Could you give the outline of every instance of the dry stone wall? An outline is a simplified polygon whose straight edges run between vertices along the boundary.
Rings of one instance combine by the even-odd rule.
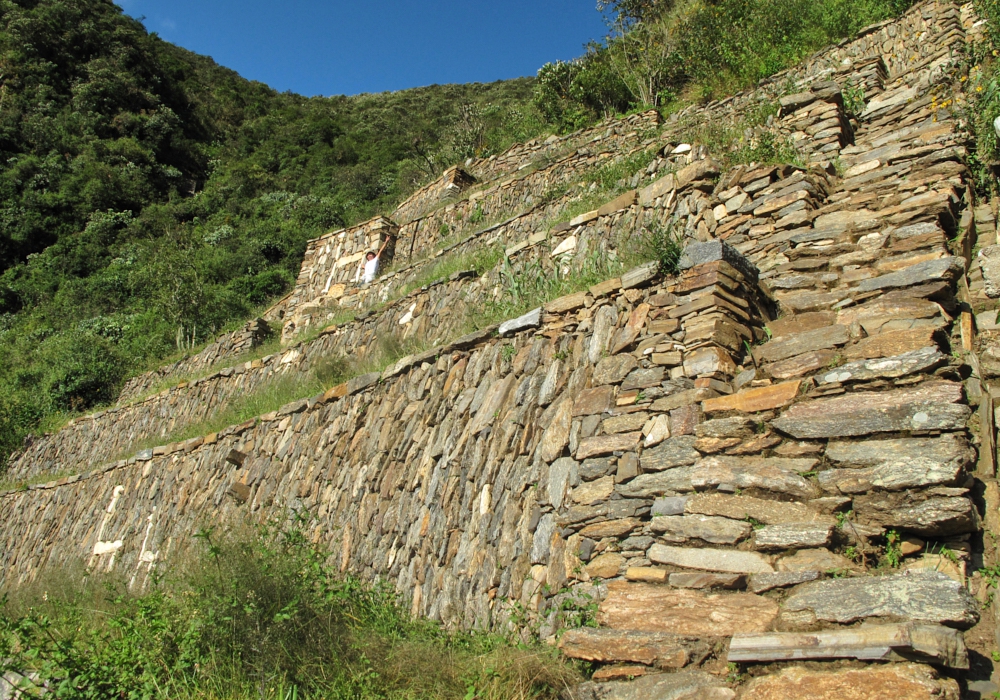
[[[193,375],[224,364],[230,364],[239,357],[253,351],[274,336],[274,331],[264,319],[260,318],[251,321],[244,327],[220,338],[195,355],[137,376],[126,382],[119,396],[118,404],[133,402],[173,378]]]
[[[679,276],[664,279],[648,264],[490,328],[444,344],[243,425],[0,497],[0,570],[6,586],[31,581],[47,567],[80,562],[133,576],[136,586],[194,544],[191,534],[203,526],[310,511],[309,532],[346,571],[392,582],[417,613],[457,626],[494,628],[515,622],[597,668],[593,680],[566,693],[575,700],[654,698],[953,698],[991,692],[989,653],[996,646],[990,584],[977,570],[997,556],[987,532],[998,529],[995,418],[1000,345],[990,254],[971,257],[976,243],[996,245],[996,208],[975,203],[957,113],[941,105],[954,99],[953,72],[976,18],[969,6],[926,1],[904,16],[813,58],[755,92],[689,111],[663,130],[656,169],[616,201],[546,232],[510,222],[467,244],[501,244],[515,273],[580,269],[597,256],[623,255],[646,231],[669,226],[685,235]],[[431,342],[446,341],[460,310],[493,298],[498,279],[495,271],[437,283],[258,365],[273,372],[368,348],[390,332]],[[763,100],[781,101],[781,112],[762,128],[795,143],[805,165],[721,167],[722,155],[675,139],[690,118],[739,119]],[[561,629],[596,605],[596,626]],[[850,107],[856,85],[865,85],[865,105]]]

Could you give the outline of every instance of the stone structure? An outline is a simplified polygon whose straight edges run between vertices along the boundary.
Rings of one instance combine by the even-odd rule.
[[[223,367],[241,356],[251,352],[273,337],[274,333],[269,324],[262,317],[251,321],[242,328],[220,338],[195,355],[181,359],[174,363],[137,376],[126,382],[119,396],[119,404],[134,402],[170,380],[201,373],[214,367]]]
[[[977,22],[970,6],[925,1],[896,22],[883,23],[744,94],[687,110],[649,136],[626,122],[604,131],[617,154],[588,160],[606,144],[554,139],[468,166],[483,188],[426,216],[464,221],[446,255],[502,246],[505,268],[455,275],[399,295],[429,268],[416,257],[351,300],[359,315],[277,355],[212,375],[107,419],[97,416],[37,442],[16,464],[23,475],[61,470],[73,475],[0,495],[0,558],[4,585],[16,585],[73,560],[128,574],[137,586],[188,548],[198,527],[308,510],[310,537],[330,548],[342,568],[369,580],[389,578],[417,613],[454,626],[497,628],[528,612],[530,630],[559,645],[566,655],[598,664],[593,680],[567,692],[569,698],[951,698],[995,691],[982,662],[996,646],[990,584],[975,570],[996,560],[988,531],[999,528],[994,403],[1000,371],[1000,337],[989,253],[972,258],[976,242],[996,244],[996,209],[975,203],[958,118],[936,98],[959,99],[954,71]],[[303,375],[324,358],[365,355],[390,337],[421,340],[431,348],[248,423],[120,460],[80,447],[91,442],[114,444],[120,427],[161,421],[225,403],[276,376]],[[663,278],[651,263],[467,335],[466,320],[497,294],[502,275],[589,269],[589,261],[624,255],[646,231],[667,227],[684,235],[678,274]],[[553,168],[595,167],[632,149],[656,153],[615,200],[564,223],[548,226],[573,195],[535,202],[544,167],[511,179],[513,155],[559,154],[562,147],[577,153]],[[770,99],[781,111],[757,131],[796,145],[800,164],[725,167],[726,156],[681,138],[691,121],[738,120]],[[507,219],[478,231],[453,213],[475,209],[473,201],[495,201]],[[315,255],[290,315],[320,325],[330,318],[294,311],[314,299]],[[560,630],[596,604],[596,627]],[[873,567],[890,543],[899,566]],[[730,673],[726,662],[747,665],[749,678]],[[504,201],[499,176],[520,193]]]

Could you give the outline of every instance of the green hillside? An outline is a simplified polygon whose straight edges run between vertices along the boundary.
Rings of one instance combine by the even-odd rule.
[[[394,93],[326,98],[282,94],[151,35],[108,0],[2,0],[0,7],[0,441],[8,449],[43,416],[85,408],[112,399],[119,380],[176,350],[177,332],[201,342],[288,289],[295,277],[308,239],[328,230],[391,210],[403,197],[451,162],[498,149],[533,135],[543,126],[530,104],[532,80],[428,87]]]

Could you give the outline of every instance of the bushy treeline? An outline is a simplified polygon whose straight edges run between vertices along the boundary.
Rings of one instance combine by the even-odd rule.
[[[328,565],[329,554],[316,548],[294,526],[280,533],[270,526],[229,536],[202,531],[200,553],[192,560],[175,565],[163,575],[149,578],[145,568],[132,580],[79,571],[46,571],[37,583],[0,602],[0,676],[16,682],[24,698],[45,697],[79,700],[204,698],[214,700],[307,700],[311,698],[354,700],[411,699],[546,700],[580,677],[572,665],[558,659],[555,650],[539,645],[525,647],[514,637],[444,631],[431,621],[415,620],[387,582],[365,583],[341,574]]]
[[[645,107],[667,108],[682,101],[719,97],[748,86],[877,21],[899,14],[914,3],[910,0],[599,0],[599,8],[605,10],[611,32],[606,42],[590,44],[586,55],[577,61],[549,63],[540,70],[536,88],[537,102],[546,118],[566,129],[576,128],[599,116]]]
[[[286,291],[294,281],[308,238],[392,209],[405,195],[455,161],[492,152],[535,135],[544,125],[531,103],[531,79],[488,84],[434,86],[395,93],[326,98],[281,94],[158,38],[108,0],[0,0],[0,455],[5,455],[45,418],[111,401],[121,380],[187,344],[204,341]]]

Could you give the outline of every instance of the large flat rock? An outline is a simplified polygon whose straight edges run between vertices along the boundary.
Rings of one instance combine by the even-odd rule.
[[[820,547],[826,547],[831,541],[833,530],[833,524],[802,523],[798,524],[767,525],[754,531],[754,545],[756,549],[765,550],[781,550]]]
[[[859,291],[863,292],[910,287],[938,280],[953,281],[965,272],[965,265],[964,260],[956,257],[950,257],[921,262],[899,271],[868,280],[863,280],[859,285]]]
[[[887,358],[861,360],[849,363],[816,376],[817,384],[844,383],[882,379],[895,379],[922,372],[927,372],[947,362],[947,357],[936,348],[929,347]]]
[[[918,661],[962,669],[969,668],[968,654],[962,633],[957,630],[939,625],[921,625],[914,622],[880,625],[865,625],[845,629],[803,633],[771,633],[737,634],[731,641],[728,662],[755,662],[759,663],[824,659],[851,658],[869,661],[892,661],[905,660]]]
[[[745,593],[712,594],[690,589],[675,589],[657,584],[610,581],[608,585],[608,594],[600,606],[598,616],[599,624],[613,629],[668,633],[689,636],[728,637],[740,632],[762,632],[768,629],[778,614],[778,604],[766,597]]]
[[[740,495],[731,495],[715,493],[703,493],[692,496],[685,501],[685,513],[718,516],[738,520],[752,519],[767,525],[777,525],[795,523],[813,523],[832,524],[836,522],[833,516],[799,503],[776,500],[769,500]]]
[[[973,626],[979,619],[978,604],[963,587],[944,574],[932,571],[911,571],[890,576],[831,579],[803,585],[786,600],[783,609],[793,613],[811,613],[814,619],[845,624],[864,619],[886,617],[943,624],[964,629]]]
[[[818,486],[799,474],[812,470],[816,460],[805,459],[718,457],[710,457],[699,461],[692,469],[690,479],[692,486],[695,490],[706,490],[725,485],[741,489],[749,489],[754,488],[792,496],[801,499],[816,498],[819,493]]]
[[[827,459],[841,467],[865,467],[877,465],[895,459],[927,459],[945,463],[953,463],[963,467],[972,463],[976,454],[971,448],[965,436],[961,434],[946,434],[935,438],[926,438],[870,439],[858,441],[832,441],[828,444],[824,454]]]
[[[754,552],[705,548],[677,547],[668,545],[654,544],[647,552],[647,557],[655,563],[708,571],[745,574],[764,573],[773,573],[774,569],[763,556]]]
[[[559,646],[565,655],[571,658],[604,663],[627,662],[638,663],[665,668],[681,668],[687,664],[693,654],[700,657],[711,649],[710,643],[697,637],[689,637],[659,632],[645,632],[626,630],[580,628],[566,630],[560,640]]]
[[[695,539],[716,544],[735,544],[749,536],[751,527],[748,522],[721,517],[701,515],[682,515],[680,516],[670,516],[654,517],[650,526],[652,530],[660,535],[661,539],[670,542],[684,542]]]
[[[888,528],[897,529],[927,537],[937,537],[976,532],[980,526],[978,512],[970,499],[962,496],[935,496],[923,500],[903,499],[894,499],[877,494],[854,499],[855,512],[865,521]]]
[[[808,352],[826,349],[831,349],[848,343],[851,339],[849,327],[841,325],[831,325],[826,327],[810,330],[781,338],[774,339],[754,350],[754,356],[758,362],[775,362],[787,359]]]
[[[701,457],[700,453],[693,448],[696,441],[696,436],[685,435],[670,438],[653,448],[644,450],[641,459],[642,469],[647,472],[660,471],[693,464]]]
[[[846,668],[833,671],[818,671],[801,667],[786,668],[777,674],[755,679],[748,684],[741,700],[790,700],[794,699],[829,700],[959,700],[959,688],[956,680],[939,677],[932,668],[913,664],[866,667],[862,669]]]
[[[630,681],[619,681],[603,683],[588,682],[566,691],[561,697],[567,700],[732,700],[735,696],[735,692],[726,686],[724,680],[701,671],[686,671],[678,673],[669,673],[649,675]]]
[[[963,398],[962,384],[935,381],[885,392],[856,392],[829,399],[817,399],[796,404],[771,423],[776,429],[797,438],[833,438],[859,436],[883,432],[922,430],[963,430],[972,410],[961,402]]]
[[[901,459],[892,459],[871,467],[826,470],[818,473],[818,481],[824,490],[848,494],[865,493],[874,489],[894,491],[938,485],[955,484],[963,472],[963,467],[955,462],[942,462],[931,458],[912,457]]]

